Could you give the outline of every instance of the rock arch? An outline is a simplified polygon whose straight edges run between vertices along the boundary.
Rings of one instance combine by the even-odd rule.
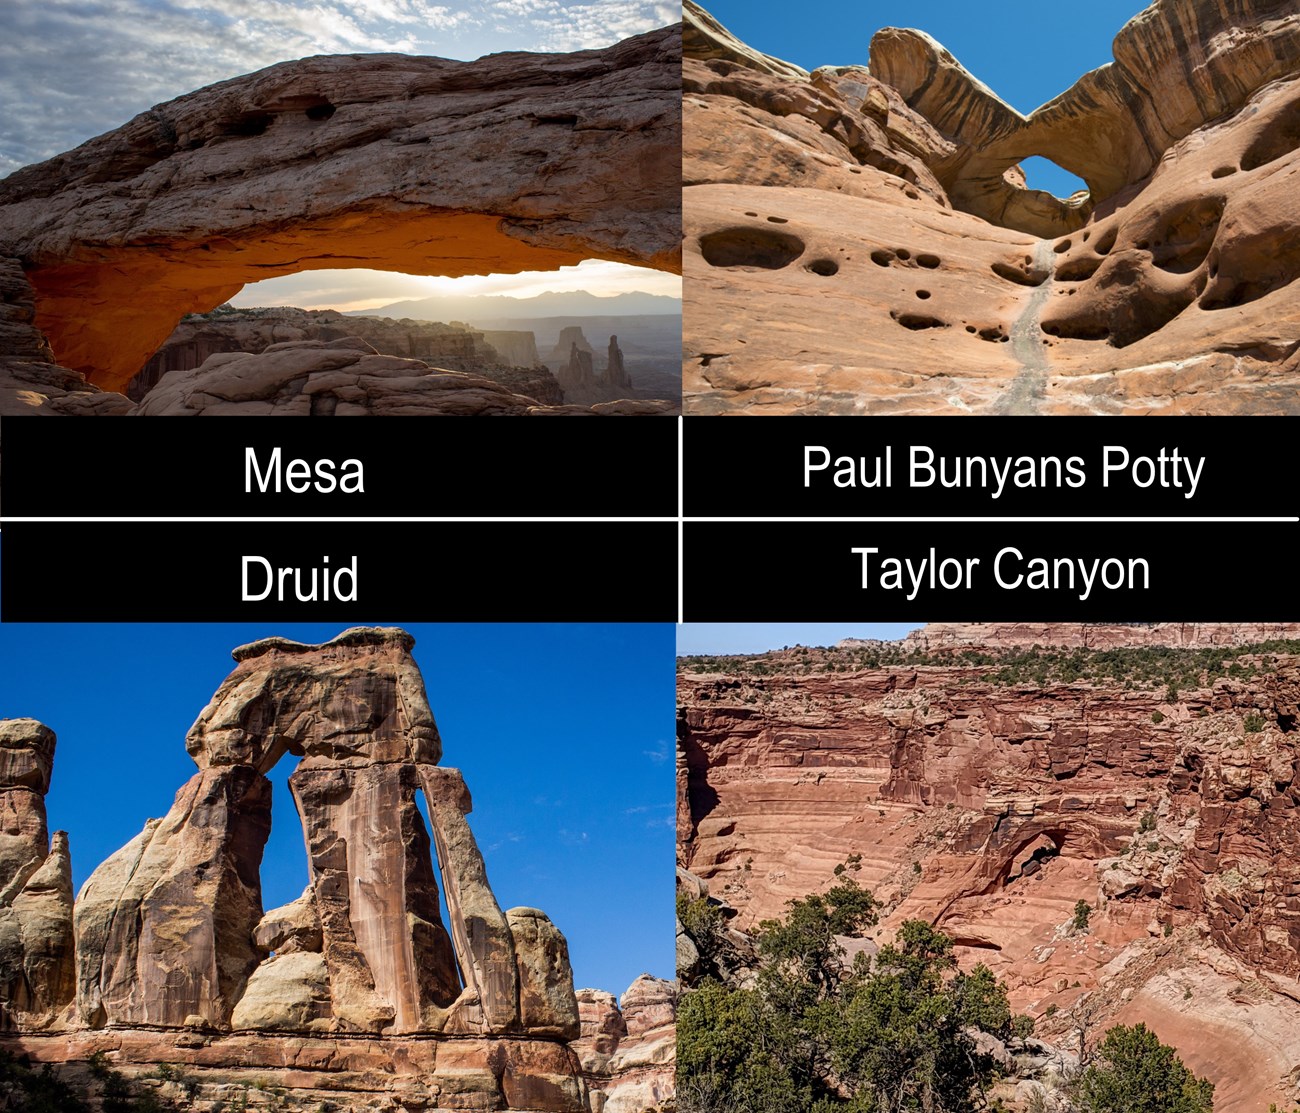
[[[186,747],[200,769],[178,793],[172,810],[92,873],[75,904],[78,1019],[89,1027],[161,1026],[283,1031],[575,1038],[578,1030],[577,1006],[564,937],[535,909],[501,910],[488,884],[484,862],[465,819],[471,800],[459,771],[438,766],[442,744],[404,630],[357,627],[320,646],[269,638],[235,650],[236,667],[194,723]],[[289,781],[305,833],[311,882],[300,899],[264,915],[258,873],[270,822],[270,784],[264,773],[287,753],[303,756]],[[442,923],[431,848],[436,846],[449,922]],[[430,834],[415,803],[418,792],[427,799]]]
[[[313,269],[366,267],[445,276],[551,269],[592,257],[680,272],[680,26],[673,26],[602,49],[564,55],[502,54],[467,63],[401,55],[328,56],[287,62],[197,91],[143,113],[122,127],[44,163],[22,169],[0,183],[0,256],[19,261],[30,285],[36,325],[48,340],[54,359],[105,390],[121,390],[186,313],[211,310],[252,281]]]

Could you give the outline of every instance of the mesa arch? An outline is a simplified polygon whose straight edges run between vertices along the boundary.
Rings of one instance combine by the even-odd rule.
[[[633,37],[609,48],[566,54],[501,54],[470,62],[401,55],[324,56],[283,63],[182,96],[64,154],[18,171],[0,183],[0,260],[21,264],[35,308],[35,325],[48,341],[54,360],[105,390],[121,391],[186,313],[212,310],[249,282],[315,269],[369,268],[445,277],[551,269],[594,258],[680,272],[680,26]]]

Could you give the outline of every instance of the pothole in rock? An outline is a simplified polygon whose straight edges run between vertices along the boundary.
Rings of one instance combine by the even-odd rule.
[[[1251,171],[1274,161],[1300,148],[1300,103],[1293,103],[1288,110],[1266,125],[1250,144],[1241,159],[1241,170]]]
[[[947,323],[936,317],[922,314],[908,313],[901,313],[896,311],[891,313],[891,317],[905,328],[914,331],[918,331],[935,328],[947,328]]]
[[[1064,282],[1074,282],[1083,281],[1093,276],[1101,264],[1103,258],[1086,255],[1079,258],[1062,262],[1056,271],[1056,280]]]
[[[1003,279],[1020,285],[1032,287],[1040,286],[1047,279],[1047,272],[1034,269],[1031,262],[1027,261],[1024,268],[1001,262],[993,262],[992,267],[993,273]]]
[[[1189,273],[1197,269],[1206,258],[1213,244],[1225,206],[1225,198],[1221,197],[1200,198],[1177,207],[1165,214],[1160,229],[1153,238],[1152,259],[1155,266],[1170,273]]]
[[[701,252],[707,263],[716,267],[746,267],[779,270],[795,261],[805,250],[805,243],[794,234],[764,228],[736,227],[705,234],[699,241]]]

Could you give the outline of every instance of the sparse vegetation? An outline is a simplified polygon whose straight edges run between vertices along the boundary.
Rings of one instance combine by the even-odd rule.
[[[1151,715],[1151,722],[1157,726],[1165,720],[1164,714],[1158,710],[1154,710]]]
[[[1154,1032],[1141,1023],[1133,1027],[1115,1026],[1108,1031],[1098,1051],[1097,1060],[1079,1077],[1076,1101],[1083,1113],[1212,1113],[1214,1084],[1194,1075],[1183,1063],[1173,1048],[1161,1043]]]
[[[1092,908],[1085,900],[1081,899],[1076,902],[1072,922],[1072,926],[1075,931],[1080,933],[1087,932]]]
[[[763,921],[755,940],[760,964],[742,988],[707,977],[683,995],[678,1015],[678,1108],[685,1113],[872,1113],[878,1109],[963,1113],[990,1108],[984,1094],[997,1073],[993,1059],[977,1050],[973,1032],[986,1032],[1004,1040],[1030,1034],[1033,1022],[1011,1014],[1004,987],[983,964],[967,974],[957,970],[951,939],[921,920],[904,922],[895,941],[882,947],[873,960],[860,953],[849,967],[838,938],[859,936],[878,921],[878,903],[855,882],[846,863],[829,891],[792,902],[784,919]]]
[[[1255,711],[1251,711],[1245,716],[1243,724],[1245,732],[1249,734],[1258,733],[1264,729],[1265,721],[1263,717]]]
[[[744,676],[805,675],[896,667],[938,667],[980,670],[977,677],[997,686],[1058,683],[1114,684],[1145,690],[1158,690],[1163,686],[1166,700],[1176,703],[1182,690],[1212,685],[1218,678],[1247,679],[1277,670],[1276,654],[1300,654],[1300,640],[1277,639],[1249,646],[1188,649],[1152,646],[1096,650],[1083,648],[971,649],[924,654],[903,643],[817,648],[801,647],[748,656],[683,656],[678,659],[679,668],[690,672]],[[1163,713],[1154,712],[1151,721],[1159,723]]]

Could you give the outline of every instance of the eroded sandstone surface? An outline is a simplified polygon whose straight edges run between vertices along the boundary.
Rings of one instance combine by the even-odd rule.
[[[131,382],[125,393],[138,403],[170,372],[196,369],[213,355],[230,352],[257,354],[272,345],[308,340],[327,341],[358,337],[380,354],[418,360],[442,370],[463,372],[490,379],[515,393],[527,395],[542,405],[561,404],[564,400],[558,384],[538,358],[532,333],[498,332],[489,340],[487,333],[467,325],[348,315],[330,310],[307,311],[290,307],[239,309],[226,306],[208,314],[187,316]]]
[[[119,395],[186,313],[211,311],[248,282],[315,268],[365,267],[444,276],[546,270],[595,258],[672,270],[680,267],[680,27],[668,27],[607,48],[561,55],[499,54],[471,62],[393,55],[320,57],[288,62],[169,101],[64,155],[12,174],[0,184],[0,363],[5,412],[123,413]]]
[[[54,734],[32,719],[0,722],[0,789],[9,819],[0,840],[0,1011],[7,1050],[58,1065],[68,1079],[84,1078],[96,1052],[129,1078],[184,1084],[186,1110],[218,1110],[254,1089],[279,1091],[284,1109],[389,1110],[517,1109],[551,1113],[598,1113],[608,1098],[614,1110],[652,1109],[671,1097],[672,993],[634,987],[604,1023],[635,1037],[622,1061],[584,1062],[582,1019],[564,936],[540,909],[499,907],[468,820],[471,796],[459,770],[440,765],[442,743],[406,631],[356,627],[319,646],[272,637],[234,650],[236,666],[199,715],[184,743],[197,768],[168,811],[92,873],[73,904],[66,835],[46,838],[43,801],[53,760]],[[289,781],[307,844],[309,885],[297,900],[274,910],[261,908],[260,865],[271,822],[270,769],[287,754],[300,759]]]
[[[691,413],[1165,413],[1293,413],[1300,409],[1300,258],[1291,246],[1300,216],[1300,15],[1289,0],[1218,5],[1192,0],[1157,0],[1119,31],[1112,63],[1093,71],[1027,117],[1008,106],[927,34],[886,28],[872,38],[868,65],[803,70],[753,51],[687,0],[684,68],[685,388]],[[1090,189],[1065,200],[1026,187],[1018,163],[1030,155],[1046,156],[1086,180]]]
[[[1067,626],[1007,631],[945,624],[902,643],[847,642],[826,651],[800,647],[749,658],[685,658],[679,670],[679,862],[736,912],[733,925],[743,931],[784,912],[786,901],[828,888],[835,865],[860,855],[858,879],[884,902],[882,924],[864,943],[871,951],[906,919],[923,918],[953,937],[964,966],[985,963],[1009,985],[1013,1006],[1035,1017],[1040,1035],[1067,1050],[1076,1047],[1075,1018],[1086,1016],[1092,1031],[1145,1019],[1195,1070],[1216,1082],[1215,1108],[1235,1113],[1292,1105],[1300,1094],[1300,880],[1293,850],[1300,836],[1300,779],[1295,738],[1300,695],[1300,630],[1148,626],[1091,628],[1096,638]],[[1084,930],[1074,923],[1079,900],[1092,908]]]
[[[443,369],[419,360],[382,354],[359,336],[327,341],[306,340],[271,344],[258,353],[228,352],[212,355],[197,367],[169,372],[130,413],[134,416],[480,416],[624,415],[671,414],[680,410],[676,400],[619,399],[591,405],[543,404],[486,375]]]

